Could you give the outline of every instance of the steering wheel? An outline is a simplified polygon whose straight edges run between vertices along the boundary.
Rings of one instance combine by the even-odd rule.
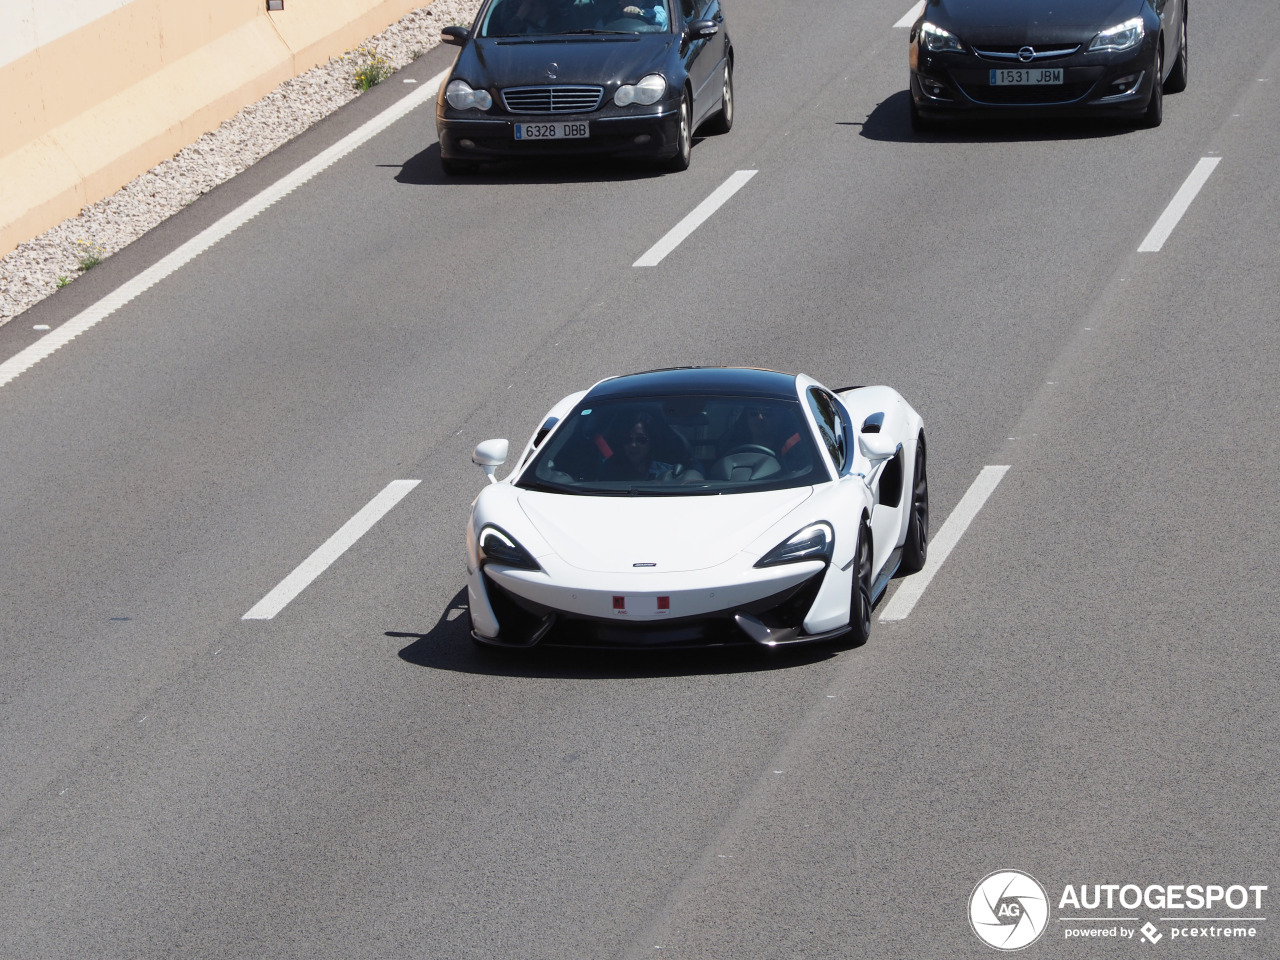
[[[779,473],[782,468],[780,462],[768,448],[755,444],[744,444],[735,448],[716,461],[707,475],[713,479],[736,482],[762,479]]]
[[[681,482],[685,471],[683,464],[676,464],[661,473],[656,479],[658,483],[676,483]]]
[[[761,454],[775,459],[778,457],[773,450],[761,444],[749,443],[745,443],[737,446],[727,451],[723,456],[726,457],[741,453],[750,453]]]

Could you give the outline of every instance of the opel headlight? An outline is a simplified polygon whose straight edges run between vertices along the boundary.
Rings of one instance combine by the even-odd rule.
[[[531,554],[516,540],[499,527],[488,523],[482,529],[478,538],[478,550],[480,559],[529,570],[540,570],[540,566]]]
[[[929,52],[963,52],[964,48],[958,38],[948,31],[929,22],[925,21],[920,28],[921,41]]]
[[[650,105],[660,100],[666,91],[666,83],[665,78],[658,74],[649,74],[635,84],[625,84],[619,87],[614,96],[614,101],[617,106],[626,106],[633,103],[644,105]]]
[[[460,79],[455,79],[449,83],[446,89],[446,100],[454,109],[461,110],[474,109],[489,110],[493,103],[492,96],[485,90],[477,90],[465,81]]]
[[[1090,42],[1089,51],[1107,51],[1118,52],[1128,50],[1138,45],[1143,39],[1146,32],[1141,17],[1136,17],[1101,32]]]
[[[818,522],[805,527],[764,555],[754,566],[761,567],[814,560],[830,561],[834,547],[834,533],[832,528],[827,522]]]

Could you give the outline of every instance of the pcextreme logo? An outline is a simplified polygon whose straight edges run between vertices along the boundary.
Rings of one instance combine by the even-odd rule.
[[[1049,921],[1049,901],[1044,888],[1031,875],[1015,870],[999,870],[988,875],[974,888],[969,901],[969,920],[974,933],[985,943],[999,950],[1012,951],[1023,949],[1036,941],[1043,935]]]

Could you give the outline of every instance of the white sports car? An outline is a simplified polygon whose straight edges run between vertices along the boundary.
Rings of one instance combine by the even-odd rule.
[[[828,390],[810,378],[757,369],[678,368],[611,378],[560,400],[544,418],[508,476],[496,482],[496,468],[507,460],[508,440],[486,440],[472,454],[491,481],[473,503],[466,536],[471,635],[480,643],[517,648],[543,644],[672,647],[752,643],[772,647],[846,636],[855,644],[867,640],[873,608],[893,576],[919,571],[925,562],[928,532],[926,452],[922,418],[894,389],[880,386]]]

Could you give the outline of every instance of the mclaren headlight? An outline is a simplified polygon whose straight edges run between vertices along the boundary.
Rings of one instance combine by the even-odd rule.
[[[635,84],[624,84],[619,87],[614,96],[614,101],[617,106],[626,106],[634,103],[644,105],[650,105],[660,100],[666,91],[666,83],[665,78],[658,74],[649,74]]]
[[[1141,43],[1145,34],[1145,30],[1142,18],[1135,17],[1099,33],[1089,44],[1088,51],[1102,51],[1121,52],[1131,49]]]
[[[499,527],[490,524],[483,527],[478,538],[478,551],[480,560],[493,562],[529,570],[540,570],[540,566],[531,554],[516,540]]]
[[[834,547],[834,531],[827,522],[817,522],[802,529],[764,555],[754,566],[758,568],[776,565],[814,560],[830,561]]]
[[[948,31],[925,20],[920,26],[920,38],[922,43],[929,52],[963,52],[964,48],[958,38]]]
[[[465,81],[460,79],[455,79],[449,83],[446,89],[446,100],[454,109],[461,110],[474,109],[489,110],[493,103],[492,97],[485,89],[477,90]]]

